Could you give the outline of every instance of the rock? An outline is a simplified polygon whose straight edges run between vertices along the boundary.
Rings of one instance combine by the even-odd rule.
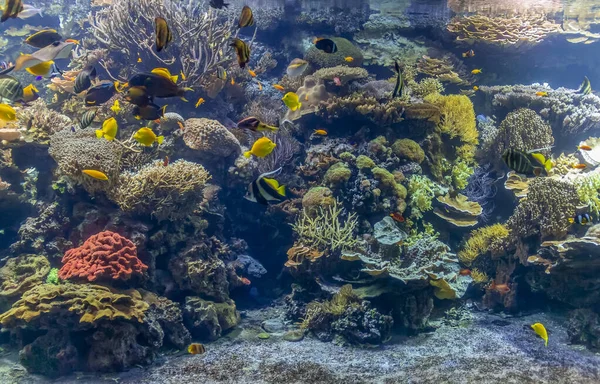
[[[297,342],[303,340],[304,336],[304,331],[299,329],[295,330],[292,330],[287,332],[283,335],[283,339],[290,342]]]
[[[263,339],[269,339],[270,337],[269,333],[264,332],[257,334],[257,338],[265,340]]]
[[[285,326],[284,322],[280,319],[274,318],[276,319],[270,319],[263,321],[262,325],[261,325],[263,329],[267,332],[272,333],[280,333],[285,331]]]
[[[37,338],[32,343],[27,345],[21,350],[19,355],[20,363],[26,368],[28,372],[40,374],[53,378],[70,373],[78,368],[78,351],[72,343],[68,335],[58,330],[51,330],[45,335]]]
[[[399,229],[394,220],[391,217],[387,216],[385,218],[374,225],[374,235],[380,247],[380,252],[384,260],[389,260],[400,257],[401,249],[397,244],[408,236],[406,233]]]
[[[184,323],[194,337],[207,340],[215,340],[219,338],[224,331],[232,328],[239,323],[240,317],[233,300],[229,300],[223,303],[216,303],[199,298],[199,297],[190,296],[186,298],[186,303],[184,309]]]
[[[243,267],[247,275],[255,278],[259,278],[268,272],[261,263],[252,257],[248,255],[238,255],[237,260]]]

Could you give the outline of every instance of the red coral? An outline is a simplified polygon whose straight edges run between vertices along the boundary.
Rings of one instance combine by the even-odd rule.
[[[85,278],[90,282],[99,279],[110,278],[115,279],[127,280],[134,274],[142,275],[149,268],[139,260],[137,256],[137,248],[130,240],[116,233],[109,231],[104,231],[92,236],[86,240],[82,246],[67,251],[62,259],[63,266],[59,272],[60,279]]]

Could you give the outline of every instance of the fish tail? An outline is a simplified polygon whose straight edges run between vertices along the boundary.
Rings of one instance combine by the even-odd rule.
[[[189,100],[188,100],[184,97],[183,96],[179,98],[181,99],[181,100],[185,102],[189,102]]]
[[[102,138],[103,134],[103,131],[101,130],[95,130],[96,136],[98,138]]]
[[[251,151],[247,151],[243,153],[244,157],[249,158],[251,157]]]
[[[283,196],[286,196],[286,192],[285,187],[286,186],[282,185],[278,188],[277,187],[277,192]]]
[[[298,110],[302,107],[302,103],[300,102],[299,102],[296,109],[298,109]]]
[[[163,116],[166,112],[166,109],[167,105],[165,105],[161,108],[162,114]]]
[[[162,136],[158,136],[157,138],[157,142],[159,145],[163,143],[164,139],[164,136],[160,135]]]

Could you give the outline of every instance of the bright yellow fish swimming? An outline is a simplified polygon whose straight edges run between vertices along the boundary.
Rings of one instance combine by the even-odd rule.
[[[121,110],[120,105],[118,100],[115,100],[113,104],[110,108],[115,114],[119,114]]]
[[[205,99],[201,97],[200,97],[195,105],[195,108],[197,108],[205,102]]]
[[[176,83],[179,77],[178,75],[172,75],[168,69],[166,68],[155,68],[150,72],[152,73],[166,78],[169,79],[175,83]]]
[[[262,137],[255,141],[252,147],[249,151],[244,152],[244,156],[248,158],[252,155],[257,156],[255,157],[263,158],[269,155],[273,151],[276,146],[277,145],[267,137]]]
[[[471,72],[471,74],[478,75],[476,74],[480,74],[482,73],[482,69],[473,69]]]
[[[284,103],[291,111],[295,111],[301,108],[302,103],[299,100],[299,96],[294,92],[287,92],[282,99]]]
[[[354,60],[354,58],[350,56],[346,57],[343,59],[347,62],[353,62]]]
[[[539,323],[531,324],[531,328],[535,331],[536,334],[542,338],[545,342],[545,343],[546,348],[548,345],[548,335],[546,330],[543,324]]]
[[[38,76],[47,76],[50,72],[54,63],[54,61],[50,60],[51,61],[42,62],[26,69],[27,72],[33,75]]]
[[[104,180],[104,181],[108,180],[108,178],[106,174],[100,171],[86,169],[81,172],[95,179],[100,180]]]
[[[14,108],[7,104],[0,104],[0,120],[7,121],[12,121],[16,120],[16,112]]]
[[[155,141],[160,145],[164,141],[164,136],[157,136],[151,129],[147,127],[143,127],[136,132],[133,137],[137,142],[145,146],[151,146]]]
[[[112,117],[104,121],[101,129],[95,131],[97,138],[104,138],[109,141],[114,140],[117,134],[118,126],[116,120]]]

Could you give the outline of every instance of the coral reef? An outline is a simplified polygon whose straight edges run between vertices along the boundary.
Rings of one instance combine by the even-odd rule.
[[[50,271],[50,264],[44,256],[30,255],[24,254],[8,260],[4,266],[0,270],[0,303],[3,305],[12,304],[13,300],[26,291],[43,282],[44,278]]]
[[[236,137],[230,132],[218,121],[204,118],[193,118],[185,121],[185,126],[183,138],[187,146],[196,151],[193,153],[205,158],[222,158],[241,153],[240,144]]]
[[[240,321],[240,316],[236,309],[235,303],[231,300],[219,303],[211,302],[195,296],[188,296],[185,303],[183,315],[186,326],[194,337],[204,340],[216,340],[225,332],[237,325]]]
[[[509,236],[509,230],[504,224],[494,224],[489,226],[474,230],[470,233],[470,237],[466,242],[463,249],[458,254],[459,260],[466,265],[470,265],[480,256],[490,251],[493,252],[502,249],[502,242]]]
[[[137,248],[130,240],[116,233],[105,231],[97,234],[87,239],[82,246],[67,251],[62,260],[63,265],[59,272],[59,276],[61,280],[80,279],[92,282],[98,280],[128,280],[133,277],[142,276],[148,267],[137,258]]]
[[[355,67],[349,67],[345,65],[341,66],[322,68],[311,75],[322,81],[333,81],[335,77],[340,81],[341,85],[344,85],[351,81],[356,80],[360,80],[365,79],[369,76],[368,71],[363,68]]]
[[[337,46],[337,52],[333,53],[326,53],[313,46],[308,49],[304,55],[304,59],[317,69],[324,68],[333,67],[341,65],[349,65],[358,67],[362,65],[363,56],[359,48],[356,47],[353,43],[346,39],[341,37],[331,37]],[[354,59],[350,64],[344,59],[351,56]]]

